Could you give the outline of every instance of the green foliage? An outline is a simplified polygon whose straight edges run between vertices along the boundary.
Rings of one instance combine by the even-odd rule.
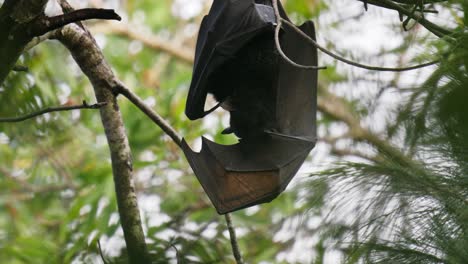
[[[375,156],[365,162],[339,163],[333,169],[327,168],[306,179],[301,172],[293,184],[273,202],[234,213],[233,219],[238,231],[239,244],[243,257],[250,263],[337,263],[338,259],[345,263],[464,263],[468,257],[467,154],[468,144],[467,89],[468,85],[467,10],[466,2],[460,1],[462,13],[453,8],[453,17],[465,16],[457,21],[459,27],[451,40],[429,41],[428,35],[419,35],[414,31],[402,34],[402,44],[380,54],[404,57],[413,43],[419,43],[428,55],[434,50],[443,60],[424,82],[410,89],[398,89],[394,92],[408,99],[399,105],[395,120],[388,121],[383,145],[377,146],[359,139],[350,139],[352,150],[362,144]],[[16,124],[0,124],[0,263],[100,263],[99,241],[102,245],[104,257],[111,263],[126,263],[126,252],[118,245],[113,245],[110,240],[123,241],[117,211],[109,153],[98,110],[84,110],[69,112],[53,113]],[[148,246],[155,263],[234,263],[223,217],[217,215],[177,146],[154,124],[126,99],[118,97],[133,155],[135,179]],[[222,143],[234,143],[236,138],[218,135],[222,128],[222,115],[213,114],[208,126],[201,121],[191,122],[184,115],[185,98],[190,83],[191,65],[125,37],[107,34],[98,36],[106,57],[120,79],[171,123],[190,143],[205,133]],[[0,87],[0,117],[22,115],[50,106],[95,102],[92,87],[60,43],[48,41],[25,53],[18,64],[29,66],[29,73],[12,73]],[[188,47],[193,47],[194,35],[183,35],[191,23],[200,23],[200,16],[185,20],[174,15],[171,0],[147,1],[127,0],[122,7],[136,27],[143,27]],[[346,24],[359,26],[357,20],[330,19],[321,15],[343,11],[333,9],[343,1],[322,1],[288,0],[285,5],[294,22],[320,17],[317,29],[322,37]],[[321,97],[334,91],[341,85],[353,90],[361,88],[354,82],[359,78],[369,77],[368,87],[381,87],[376,74],[343,71],[338,63],[330,62],[327,70],[320,72]],[[359,96],[338,96],[357,118],[370,116],[374,110]],[[321,113],[319,117],[320,131],[335,132],[334,125],[344,123],[335,116]],[[288,259],[285,255],[307,251],[310,260]],[[311,159],[325,151],[318,146]],[[337,252],[338,257],[330,260],[330,251]],[[392,74],[391,84],[400,77]],[[368,96],[377,101],[380,94]],[[416,55],[417,62],[426,57]],[[325,46],[338,47],[339,42]],[[305,248],[294,249],[299,244]]]
[[[390,152],[379,152],[377,158],[372,163],[346,163],[332,170],[322,172],[321,176],[336,184],[341,184],[343,192],[348,196],[354,191],[369,199],[358,199],[356,209],[352,214],[355,219],[338,239],[338,244],[345,249],[348,263],[362,262],[370,263],[465,263],[468,258],[468,217],[467,210],[468,195],[467,191],[468,153],[467,115],[468,107],[464,101],[467,97],[468,77],[467,65],[468,57],[467,40],[466,28],[460,28],[454,36],[455,41],[449,42],[442,40],[438,43],[442,59],[440,66],[432,73],[422,85],[407,92],[409,100],[401,109],[396,124],[391,124],[391,135],[395,135],[397,130],[403,131],[405,145]]]

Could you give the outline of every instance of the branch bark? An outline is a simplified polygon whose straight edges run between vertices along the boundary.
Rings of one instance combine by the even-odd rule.
[[[69,24],[86,20],[95,19],[121,20],[120,16],[116,14],[114,10],[110,9],[85,8],[60,15],[49,17],[42,15],[34,20],[30,23],[25,26],[29,35],[33,37],[40,36],[48,32]]]
[[[33,0],[29,0],[17,1],[11,0],[5,2],[0,9],[0,24],[2,28],[0,31],[0,59],[1,63],[0,72],[0,84],[2,84],[8,74],[15,65],[16,62],[20,56],[25,46],[29,40],[24,35],[24,30],[19,26],[29,22],[36,17],[40,15],[43,11],[48,0],[35,1]]]
[[[231,215],[228,213],[229,214],[225,214],[225,218],[230,236],[232,249],[233,249],[234,258],[235,258],[237,264],[242,264],[244,263],[241,255],[240,252],[238,244],[234,227],[232,223]]]
[[[143,100],[136,95],[123,84],[120,81],[116,87],[116,91],[124,96],[128,99],[144,113],[156,124],[180,147],[182,143],[182,138],[172,126],[166,121],[156,112],[146,105]],[[234,257],[237,263],[238,264],[244,263],[242,259],[237,240],[235,230],[233,226],[230,214],[225,214],[225,218],[230,236],[230,239]]]
[[[136,106],[145,114],[156,124],[180,147],[182,146],[182,138],[173,127],[156,112],[146,105],[142,99],[140,98],[124,85],[120,81],[116,87],[116,92],[121,94],[129,100]]]
[[[128,252],[130,263],[150,263],[151,259],[147,249],[141,223],[135,190],[132,180],[132,158],[122,119],[116,99],[116,95],[119,91],[137,106],[157,124],[180,146],[182,138],[177,133],[166,121],[150,108],[146,106],[140,98],[134,94],[116,79],[110,67],[105,60],[93,37],[89,33],[79,22],[75,25],[69,25],[50,33],[50,31],[67,24],[91,18],[99,18],[120,19],[115,13],[108,11],[96,10],[74,11],[64,0],[60,1],[65,12],[73,12],[71,16],[66,14],[49,19],[42,16],[39,20],[34,21],[42,14],[46,1],[42,1],[42,7],[38,1],[28,5],[31,0],[15,1],[7,0],[0,10],[0,24],[8,27],[0,33],[0,58],[4,64],[0,71],[0,83],[2,83],[9,71],[13,69],[17,60],[29,42],[36,36],[49,32],[49,37],[58,39],[63,45],[67,47],[82,70],[92,83],[98,101],[105,106],[100,109],[101,117],[110,149],[115,186],[120,217]],[[163,45],[153,39],[147,39],[145,44],[152,43],[154,48],[164,50],[189,63],[193,63],[193,56],[186,52],[181,53],[167,45]],[[10,14],[14,6],[28,6],[37,12],[22,14],[20,19],[14,19]],[[237,260],[240,253],[238,248],[234,230],[230,221],[228,224],[234,255]],[[70,110],[70,107],[46,109],[26,116],[13,119],[20,121],[48,112]],[[29,28],[23,28],[23,35],[15,36],[18,22],[28,24]]]
[[[113,10],[99,9],[84,9],[75,11],[71,13],[52,17],[47,17],[44,13],[45,6],[48,1],[44,0],[37,1],[31,0],[20,0],[16,1],[6,1],[0,9],[0,24],[2,28],[0,31],[0,60],[2,63],[2,67],[0,67],[0,85],[4,81],[9,72],[14,68],[16,62],[30,41],[39,36],[68,24],[79,21],[90,19],[115,19],[120,20],[120,18]]]
[[[145,242],[134,184],[132,178],[132,162],[131,151],[120,111],[113,90],[116,85],[114,74],[95,41],[93,37],[83,28],[76,25],[68,25],[58,31],[55,37],[67,47],[75,60],[92,84],[95,92],[96,97],[99,102],[107,102],[106,106],[101,108],[100,112],[111,155],[113,173],[120,219],[126,243],[130,263],[151,263],[151,259]]]

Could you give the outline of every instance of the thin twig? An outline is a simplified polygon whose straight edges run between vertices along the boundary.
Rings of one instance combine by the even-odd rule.
[[[232,223],[231,215],[228,213],[224,215],[226,216],[225,217],[228,229],[230,236],[231,244],[234,256],[237,264],[243,264],[242,256],[241,256],[237,240],[235,230]]]
[[[418,4],[422,1],[420,0],[391,0],[394,2],[402,4]],[[427,4],[432,4],[446,2],[449,0],[425,0],[423,1]]]
[[[174,243],[171,243],[170,246],[175,250],[176,254],[176,256],[177,264],[181,263],[180,259],[180,255],[179,251]]]
[[[116,80],[117,84],[115,88],[117,93],[121,94],[127,98],[144,113],[155,123],[180,147],[182,146],[182,138],[173,127],[156,112],[145,104],[143,100],[130,90],[120,81]],[[238,246],[237,240],[234,228],[229,214],[226,214],[225,216],[230,236],[231,243],[234,256],[238,264],[242,264],[243,263],[240,252]]]
[[[372,66],[361,64],[347,59],[340,56],[329,51],[325,48],[319,45],[318,43],[303,32],[292,23],[286,20],[281,19],[284,23],[291,27],[306,40],[324,53],[338,60],[350,65],[360,68],[377,71],[386,71],[399,72],[413,70],[417,69],[422,68],[436,64],[440,62],[439,60],[436,60],[421,64],[407,67],[395,68],[382,67]]]
[[[277,3],[277,0],[273,0],[274,6],[274,10],[276,18],[276,22],[277,24],[275,28],[275,34],[274,36],[276,48],[278,52],[284,60],[293,66],[298,68],[305,69],[316,69],[314,70],[326,69],[326,67],[322,66],[316,66],[302,65],[297,63],[292,60],[283,52],[279,39],[279,34],[282,24],[282,20],[279,11]]]
[[[431,22],[426,19],[420,14],[412,13],[412,11],[407,9],[391,0],[357,0],[359,1],[381,7],[398,11],[400,13],[412,18],[424,27],[435,35],[439,37],[443,37],[452,34],[453,32],[437,25]]]
[[[365,4],[371,4],[378,7],[384,7],[382,8],[393,9],[381,2],[375,2],[375,1],[371,3],[371,1],[367,0],[358,0],[361,1]],[[439,13],[438,10],[428,9],[424,9],[420,10],[417,10],[424,13],[428,13],[437,14]],[[415,3],[407,3],[409,2],[403,3],[402,1],[398,1],[392,0],[392,2],[394,2],[406,5],[415,5]],[[405,1],[407,0],[403,0]],[[367,12],[367,9],[366,10]]]
[[[125,85],[119,81],[115,81],[118,83],[115,88],[117,93],[121,94],[129,100],[136,106],[145,114],[155,123],[180,147],[182,146],[182,138],[172,126],[162,117],[156,112],[144,103],[144,101],[129,89]]]
[[[100,242],[99,237],[97,240],[98,249],[101,259],[103,262],[105,264],[109,263],[105,258],[103,254],[102,248]]]
[[[32,38],[32,40],[28,42],[28,44],[24,47],[24,51],[23,52],[29,51],[29,50],[38,45],[44,41],[48,40],[53,38],[57,32],[57,30],[52,30],[54,31],[50,31],[40,36],[35,36],[37,37]]]
[[[23,116],[17,117],[4,118],[0,118],[0,123],[15,122],[19,122],[39,116],[48,113],[54,112],[65,111],[81,109],[97,109],[107,104],[104,102],[97,103],[92,105],[88,105],[84,100],[82,105],[65,106],[53,107],[49,107],[36,112],[31,113]]]
[[[128,99],[134,104],[154,122],[180,147],[181,147],[182,138],[173,127],[156,112],[146,105],[143,100],[126,87],[123,83],[116,79],[114,88],[116,93],[120,93]],[[230,235],[231,243],[233,247],[234,256],[238,264],[243,263],[240,254],[234,229],[229,215],[227,213],[226,219]],[[69,6],[65,1],[61,1],[64,3],[65,7]]]
[[[283,53],[279,44],[278,34],[281,26],[283,22],[289,26],[297,32],[301,36],[315,47],[330,56],[336,59],[353,66],[369,70],[382,71],[391,71],[396,72],[407,71],[421,68],[429,66],[435,64],[439,62],[438,60],[418,65],[408,67],[398,68],[391,68],[371,66],[358,63],[347,59],[333,53],[329,51],[325,48],[321,46],[314,40],[306,34],[295,25],[289,21],[282,18],[279,13],[278,4],[277,0],[273,0],[273,5],[275,13],[277,24],[275,31],[275,40],[277,48],[282,57],[287,61],[294,66],[301,68],[307,68],[315,66],[308,66],[300,65],[292,61]]]

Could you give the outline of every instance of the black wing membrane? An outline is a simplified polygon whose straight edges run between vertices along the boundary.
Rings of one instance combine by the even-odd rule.
[[[186,114],[189,119],[193,120],[204,117],[208,113],[204,109],[206,98],[209,91],[209,79],[221,66],[234,57],[239,50],[246,45],[255,37],[265,32],[273,32],[275,21],[274,11],[271,5],[260,4],[253,0],[214,0],[213,4],[208,15],[204,17],[200,29],[197,41],[194,66],[192,79],[186,104]],[[280,8],[280,14],[286,19],[288,18],[281,5]],[[256,1],[265,3],[270,1]]]
[[[202,148],[200,152],[193,152],[184,139],[182,148],[196,176],[219,214],[223,214],[258,204],[272,201],[276,197],[285,189],[315,145],[316,139],[317,83],[317,70],[307,70],[294,67],[283,60],[278,60],[278,66],[273,68],[271,74],[275,77],[268,89],[274,95],[265,102],[274,110],[273,117],[275,123],[273,131],[267,131],[263,137],[246,137],[234,145],[221,145],[202,138]],[[233,57],[251,40],[258,36],[266,33],[272,46],[274,42],[273,22],[275,17],[264,20],[252,14],[253,1],[215,1],[209,15],[204,20],[198,43],[196,61],[186,112],[188,117],[195,119],[204,116],[203,105],[212,80],[208,75],[216,71],[216,67],[236,61]],[[287,56],[298,63],[306,65],[317,65],[317,50],[308,45],[293,29],[286,27],[281,32],[280,43]],[[314,23],[309,21],[298,27],[309,36],[315,39]],[[259,8],[265,8],[264,14],[268,16],[272,14],[271,6],[263,5]],[[200,42],[212,45],[207,50]],[[286,15],[281,7],[281,15],[286,19]],[[213,42],[213,38],[222,41]],[[209,55],[205,58],[203,52]],[[242,14],[246,11],[249,15]]]

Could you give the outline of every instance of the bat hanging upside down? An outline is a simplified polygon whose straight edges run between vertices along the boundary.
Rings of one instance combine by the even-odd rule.
[[[230,127],[225,129],[223,133],[234,133],[241,138],[238,143],[231,145],[218,144],[203,137],[201,150],[197,152],[193,151],[184,139],[181,146],[197,178],[218,212],[223,214],[258,204],[271,201],[283,191],[294,176],[316,143],[316,127],[317,71],[310,71],[294,67],[282,60],[275,47],[274,32],[277,19],[271,0],[213,0],[210,10],[201,23],[196,46],[193,74],[187,98],[185,113],[189,119],[194,120],[204,117],[220,106],[230,112]],[[317,50],[309,45],[295,30],[289,27],[283,27],[280,32],[280,43],[286,55],[298,63],[306,65],[317,65]],[[298,27],[310,38],[315,38],[314,24],[311,20]],[[205,110],[207,93],[211,93],[219,103],[209,111]],[[290,21],[279,0],[278,12],[282,19]]]
[[[209,80],[208,92],[211,93],[224,109],[230,112],[230,127],[223,130],[223,134],[233,133],[240,138],[257,138],[263,136],[268,131],[276,131],[275,109],[276,99],[275,82],[278,77],[279,58],[271,32],[267,32],[257,36],[251,40],[243,47],[229,60],[213,72]]]

